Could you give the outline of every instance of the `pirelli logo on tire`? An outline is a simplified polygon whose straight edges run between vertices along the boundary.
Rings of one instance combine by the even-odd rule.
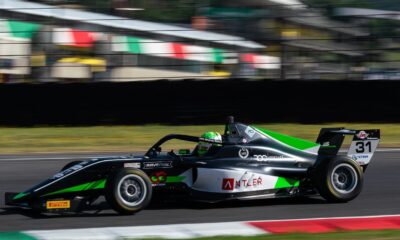
[[[53,201],[47,201],[46,204],[46,209],[69,209],[71,207],[70,200],[55,200]]]

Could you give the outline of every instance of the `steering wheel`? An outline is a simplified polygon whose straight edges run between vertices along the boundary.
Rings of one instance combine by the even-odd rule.
[[[177,154],[172,150],[168,152],[168,155],[173,157],[177,159],[181,162],[183,162],[183,157],[182,156]]]

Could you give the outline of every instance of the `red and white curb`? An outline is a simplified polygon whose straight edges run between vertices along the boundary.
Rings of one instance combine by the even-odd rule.
[[[249,236],[263,234],[266,232],[261,229],[257,228],[242,222],[227,222],[225,223],[212,223],[190,224],[158,225],[149,226],[127,227],[100,228],[80,229],[45,231],[26,231],[24,233],[41,240],[89,240],[110,240],[134,238],[162,238],[179,239],[203,237],[208,237],[224,235],[238,235]]]
[[[248,222],[246,223],[272,234],[299,232],[306,233],[321,233],[339,231],[350,231],[373,230],[379,230],[400,229],[400,215],[381,215],[379,216],[348,217],[326,218],[302,219],[281,220]]]
[[[296,232],[317,233],[340,231],[371,230],[377,230],[400,229],[400,215],[384,215],[380,216],[351,217],[331,218],[299,219],[238,222],[210,223],[190,224],[157,225],[151,226],[123,227],[95,228],[58,230],[38,231],[26,231],[11,233],[0,233],[0,240],[14,239],[29,240],[115,240],[141,238],[154,238],[177,239],[220,236],[251,236],[263,234],[276,234]]]

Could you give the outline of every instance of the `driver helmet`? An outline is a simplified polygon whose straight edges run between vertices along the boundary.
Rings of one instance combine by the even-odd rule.
[[[202,134],[200,138],[214,141],[214,143],[202,141],[200,140],[197,146],[198,146],[198,154],[201,156],[207,153],[212,146],[220,146],[222,142],[222,136],[217,132],[207,132],[203,134]]]

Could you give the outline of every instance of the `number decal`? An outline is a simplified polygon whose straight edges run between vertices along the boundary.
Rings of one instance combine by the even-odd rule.
[[[365,149],[364,148],[364,143],[362,142],[357,142],[356,144],[357,148],[355,149],[357,153],[363,153]]]
[[[372,151],[371,148],[371,142],[369,141],[365,143],[365,147],[366,145],[368,147],[368,151],[371,152]]]
[[[365,142],[366,143],[362,142],[357,142],[356,145],[357,148],[354,150],[358,153],[364,153],[365,151],[366,146],[368,148],[368,152],[372,152],[371,142],[369,141]]]

